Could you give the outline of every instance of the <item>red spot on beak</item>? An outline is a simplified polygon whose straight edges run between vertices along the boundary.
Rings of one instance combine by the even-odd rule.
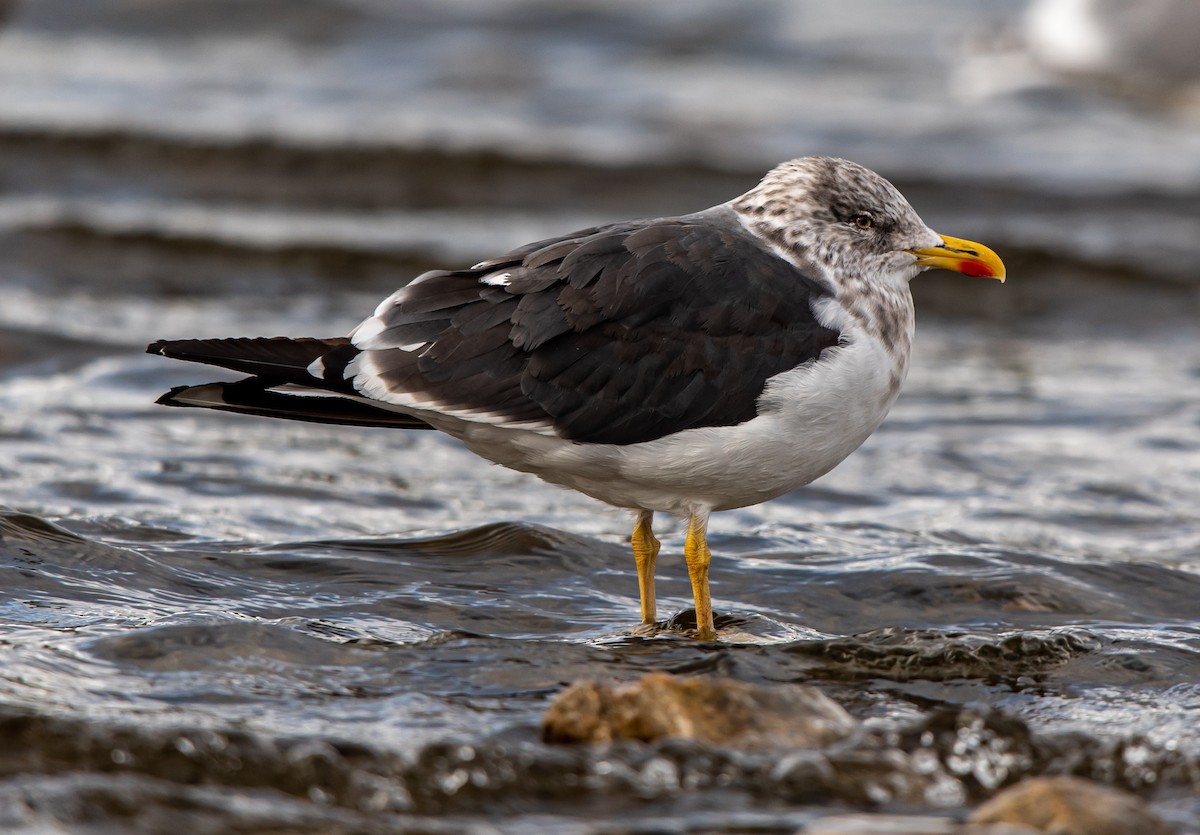
[[[958,264],[958,268],[963,274],[974,277],[994,277],[994,273],[990,267],[986,264],[978,261],[964,260]]]

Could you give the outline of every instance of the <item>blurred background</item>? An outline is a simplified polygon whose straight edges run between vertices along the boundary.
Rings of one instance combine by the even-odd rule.
[[[185,807],[194,831],[365,831],[383,810],[441,832],[425,816],[460,815],[451,831],[590,831],[588,820],[546,799],[573,793],[535,732],[548,697],[569,677],[663,669],[720,671],[750,680],[817,680],[859,718],[897,726],[941,709],[985,704],[1045,735],[1077,733],[1075,771],[1143,792],[1180,826],[1195,822],[1200,743],[1194,720],[1200,652],[1195,606],[1200,544],[1200,5],[1191,0],[909,0],[577,0],[10,0],[0,4],[0,502],[1,640],[0,711],[23,730],[0,784],[0,825],[155,832]],[[478,462],[447,439],[163,410],[151,404],[162,390],[208,374],[140,353],[156,337],[345,334],[391,291],[428,267],[467,265],[537,238],[615,219],[696,211],[744,192],[778,161],[811,153],[848,157],[889,177],[935,230],[988,243],[1010,268],[1006,286],[935,272],[913,282],[920,326],[910,381],[885,428],[834,474],[796,495],[713,519],[714,601],[739,618],[756,655],[629,637],[638,604],[625,514]],[[707,806],[633,768],[623,776],[577,752],[569,773],[586,773],[606,815],[632,823],[649,813],[604,796],[657,798],[660,826],[746,826],[757,775],[733,767],[724,798]],[[953,687],[906,679],[878,663],[823,672],[800,658],[838,637],[841,657],[887,658],[894,639],[943,649],[950,636],[981,664]],[[515,770],[526,790],[483,776],[470,799],[456,793],[453,761],[427,746],[457,739]],[[791,831],[828,810],[782,789],[767,824]],[[689,605],[685,572],[660,559],[660,606],[673,613]],[[980,794],[944,789],[912,804],[959,808]],[[230,767],[231,727],[260,778]],[[518,799],[499,816],[480,813],[492,790]],[[255,813],[222,811],[229,792],[262,803]],[[680,552],[683,532],[663,520],[666,550]]]

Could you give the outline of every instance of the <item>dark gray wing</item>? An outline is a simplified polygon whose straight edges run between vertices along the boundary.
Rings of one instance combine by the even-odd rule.
[[[815,359],[838,342],[839,334],[816,321],[813,302],[830,295],[829,289],[770,251],[731,218],[708,212],[695,216],[620,224],[544,241],[463,271],[427,273],[389,299],[351,337],[364,354],[355,386],[375,396],[497,422],[549,426],[562,437],[583,442],[625,444],[647,441],[690,428],[736,425],[756,417],[756,402],[768,378]]]

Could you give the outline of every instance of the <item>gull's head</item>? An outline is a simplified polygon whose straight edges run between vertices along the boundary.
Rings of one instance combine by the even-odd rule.
[[[773,169],[756,188],[731,202],[732,206],[757,233],[804,261],[815,262],[832,277],[853,275],[862,278],[876,277],[907,281],[925,269],[940,268],[980,277],[1005,278],[1005,267],[997,255],[985,245],[937,234],[926,225],[899,191],[883,177],[851,161],[826,157],[806,157],[786,162]]]

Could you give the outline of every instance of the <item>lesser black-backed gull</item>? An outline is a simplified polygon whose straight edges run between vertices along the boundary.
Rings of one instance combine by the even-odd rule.
[[[1004,280],[1004,265],[986,246],[933,233],[892,185],[872,171],[842,159],[810,157],[783,163],[741,197],[692,215],[615,223],[540,241],[465,269],[424,273],[383,301],[348,337],[323,339],[278,337],[159,341],[148,352],[251,374],[238,382],[178,387],[157,402],[327,423],[442,430],[489,460],[637,512],[632,538],[644,623],[655,622],[654,566],[660,546],[651,529],[656,510],[687,517],[685,556],[694,596],[698,637],[715,637],[709,593],[706,530],[710,513],[764,502],[824,475],[859,446],[882,423],[906,375],[915,322],[909,280],[929,267]]]

